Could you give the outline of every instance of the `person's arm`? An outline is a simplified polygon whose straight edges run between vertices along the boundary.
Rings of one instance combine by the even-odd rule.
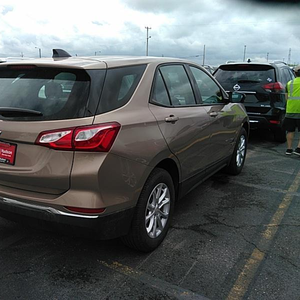
[[[288,96],[288,85],[287,83],[285,90],[285,99],[287,102]]]

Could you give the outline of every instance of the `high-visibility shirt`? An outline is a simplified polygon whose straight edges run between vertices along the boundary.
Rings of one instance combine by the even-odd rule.
[[[287,92],[288,96],[286,110],[286,117],[291,118],[295,118],[300,119],[300,77],[297,77],[293,80],[288,82],[287,85]]]

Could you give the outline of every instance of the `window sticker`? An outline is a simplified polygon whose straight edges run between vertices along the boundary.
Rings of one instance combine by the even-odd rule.
[[[270,82],[274,81],[270,78],[267,78],[268,83],[269,82]]]

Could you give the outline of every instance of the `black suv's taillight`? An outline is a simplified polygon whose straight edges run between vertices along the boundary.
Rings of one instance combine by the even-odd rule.
[[[275,83],[270,83],[263,85],[263,87],[266,91],[270,92],[281,93],[285,91],[285,89],[282,83],[280,82],[273,82]]]

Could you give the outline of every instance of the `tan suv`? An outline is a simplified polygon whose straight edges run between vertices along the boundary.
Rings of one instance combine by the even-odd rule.
[[[70,57],[64,52],[56,49],[52,58],[0,64],[0,215],[6,218],[28,222],[33,220],[45,222],[62,229],[71,228],[102,239],[121,237],[126,244],[142,251],[150,251],[156,248],[166,236],[172,217],[175,201],[211,175],[224,168],[230,173],[237,174],[242,170],[245,160],[249,127],[248,118],[243,105],[232,103],[231,98],[208,72],[194,63],[178,59],[146,57]]]

